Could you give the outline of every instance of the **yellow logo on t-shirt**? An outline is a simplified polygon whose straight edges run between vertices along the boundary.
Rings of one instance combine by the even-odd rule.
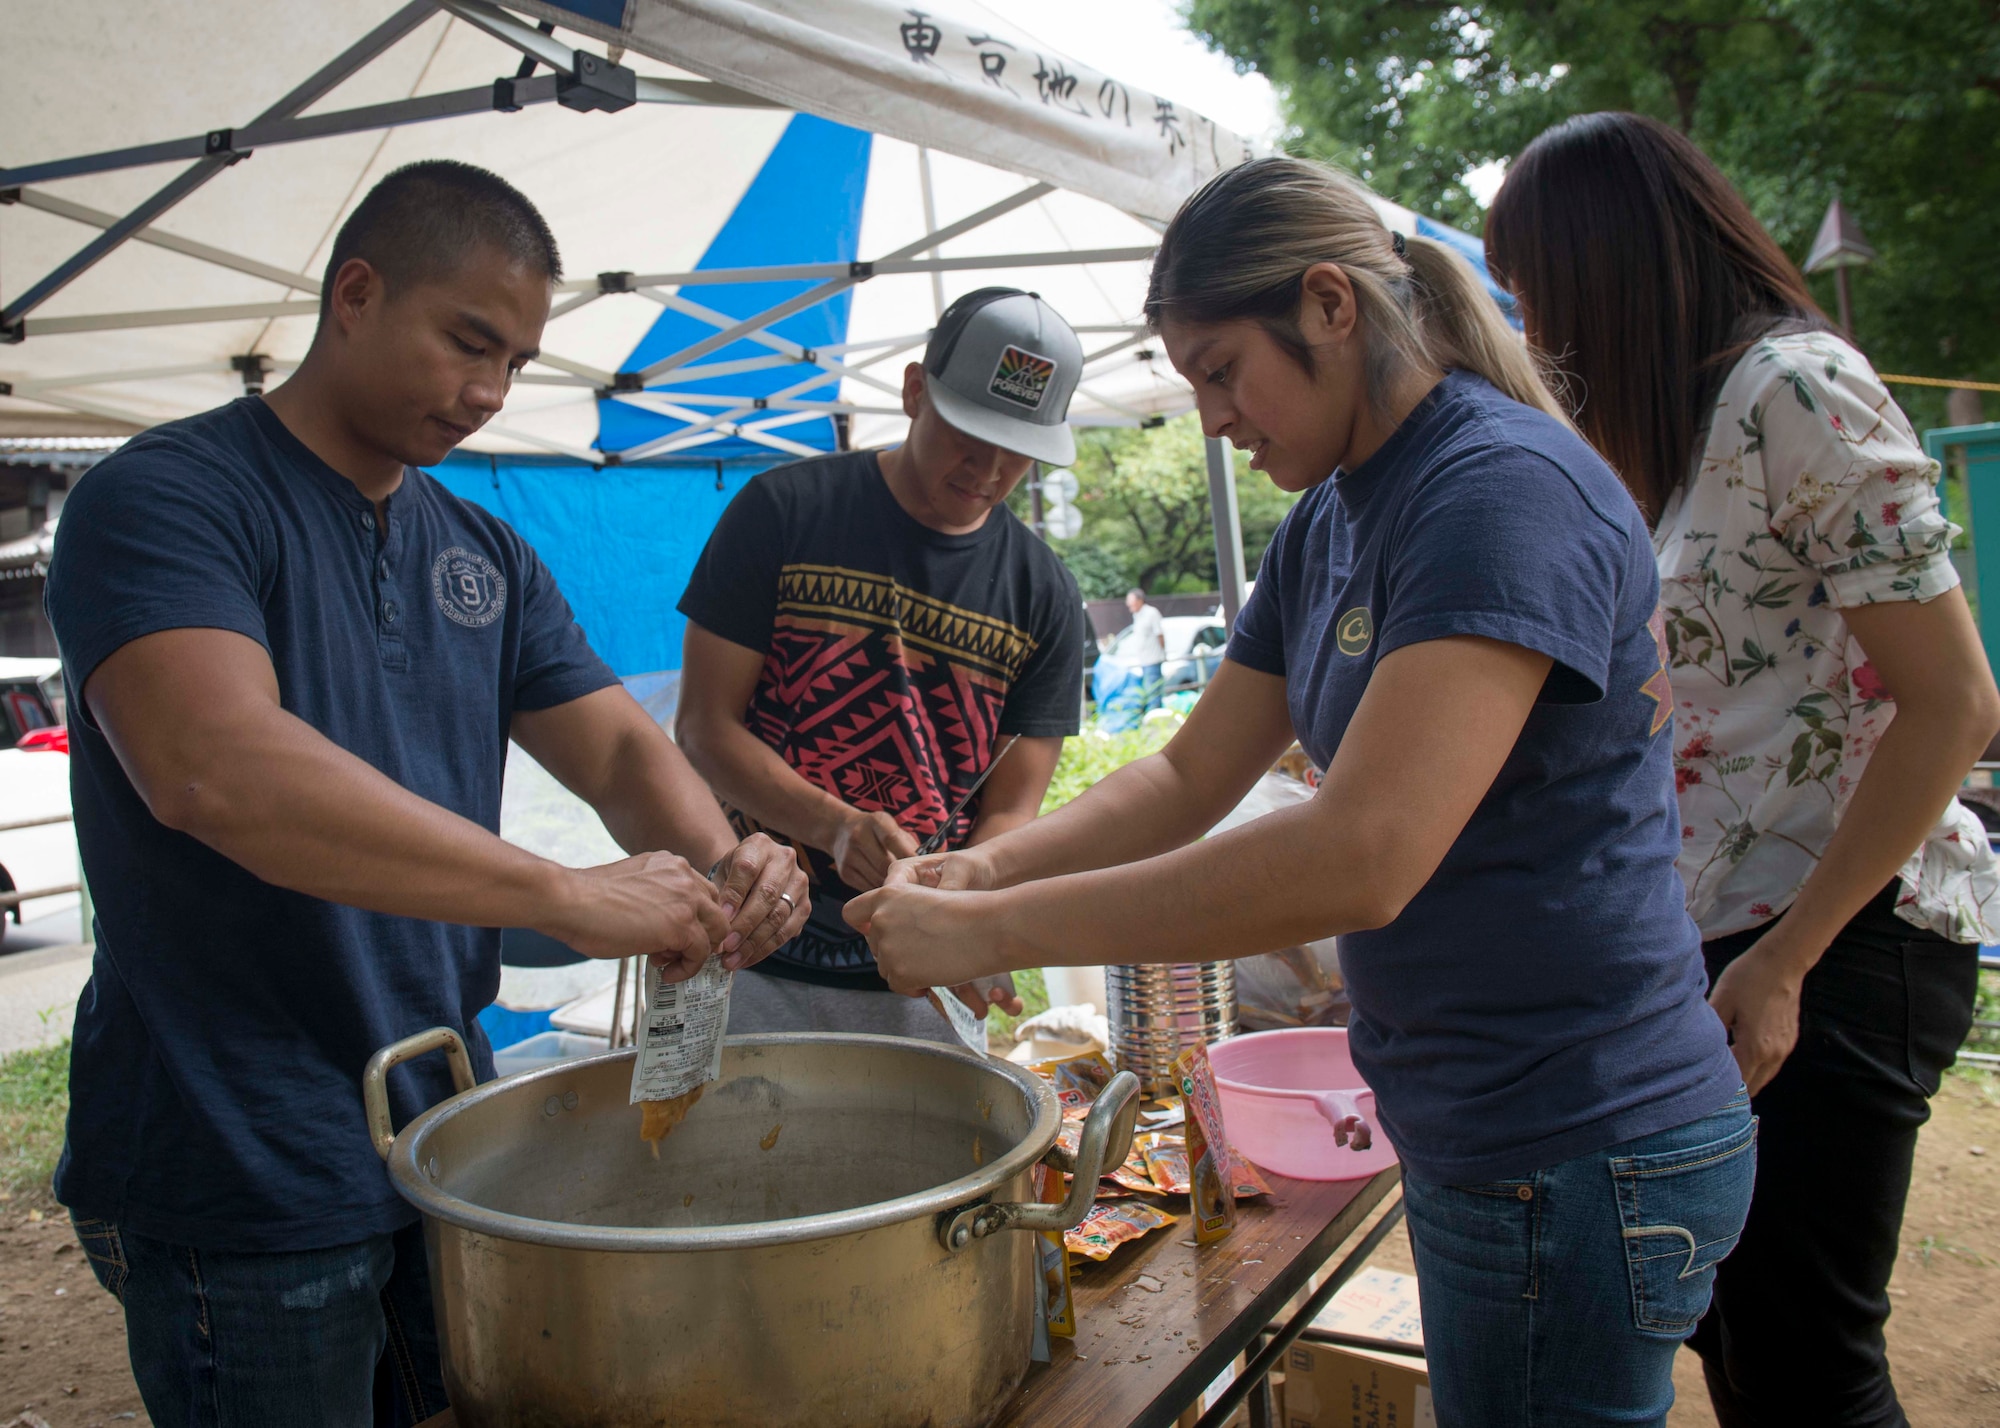
[[[1371,614],[1364,605],[1350,610],[1341,617],[1336,630],[1337,646],[1342,653],[1351,656],[1357,656],[1366,652],[1372,641],[1373,630]]]

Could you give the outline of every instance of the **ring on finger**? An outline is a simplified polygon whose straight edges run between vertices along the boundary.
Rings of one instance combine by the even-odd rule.
[[[777,894],[779,899],[785,903],[788,909],[795,910],[796,905],[792,897],[789,893],[781,892]]]

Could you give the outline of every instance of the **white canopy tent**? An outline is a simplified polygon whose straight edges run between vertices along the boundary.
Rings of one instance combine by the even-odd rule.
[[[828,449],[839,417],[857,445],[898,438],[897,375],[952,295],[998,281],[1038,289],[1086,335],[1086,376],[1071,416],[1080,423],[1138,423],[1188,409],[1192,395],[1146,342],[1139,320],[1145,270],[1159,226],[1203,179],[1251,154],[1252,144],[1179,104],[1083,66],[971,0],[909,8],[883,0],[513,0],[505,10],[479,0],[355,0],[332,11],[306,0],[227,0],[187,13],[152,3],[88,17],[67,6],[15,7],[7,20],[13,65],[0,95],[0,342],[0,430],[31,431],[37,410],[86,414],[132,430],[215,406],[297,363],[310,340],[325,257],[337,226],[376,178],[413,158],[448,156],[492,168],[523,188],[550,218],[569,269],[538,361],[473,450],[557,452],[593,466],[747,451],[778,459]],[[1243,579],[1227,457],[1210,444],[1225,600],[1233,616]],[[1385,216],[1413,231],[1432,227],[1384,203]],[[795,130],[794,113],[852,127]],[[757,259],[728,263],[743,241]]]

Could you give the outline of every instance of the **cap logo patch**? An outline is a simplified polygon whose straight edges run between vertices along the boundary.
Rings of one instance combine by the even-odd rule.
[[[1002,352],[989,387],[992,394],[1030,409],[1040,407],[1056,370],[1056,363],[1052,359],[1009,345]]]

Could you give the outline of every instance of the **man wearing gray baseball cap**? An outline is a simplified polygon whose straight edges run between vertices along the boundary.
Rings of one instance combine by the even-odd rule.
[[[948,1022],[928,1003],[889,992],[863,939],[840,916],[847,899],[880,886],[891,863],[939,834],[948,848],[981,842],[1035,817],[1067,735],[1078,732],[1085,623],[1078,587],[1063,564],[1004,504],[1034,462],[1068,465],[1076,451],[1066,414],[1082,368],[1081,344],[1069,325],[1035,293],[988,287],[959,298],[940,317],[921,362],[906,367],[902,396],[910,432],[898,447],[816,457],[764,472],[737,494],[714,531],[677,608],[688,618],[676,735],[738,829],[763,831],[792,844],[812,879],[812,914],[801,933],[734,984],[729,1033],[806,1030],[874,1032],[954,1041]],[[1020,1008],[1009,985],[958,989],[975,1011]]]

